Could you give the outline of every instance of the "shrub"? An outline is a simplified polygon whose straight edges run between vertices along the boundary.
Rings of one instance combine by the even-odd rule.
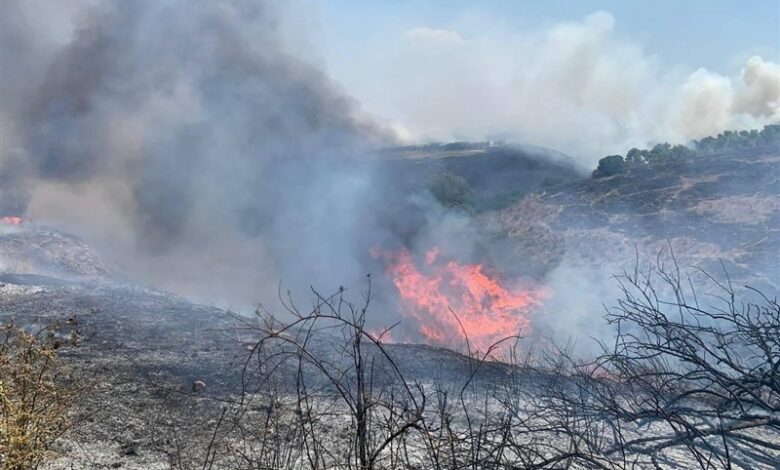
[[[466,180],[462,177],[448,170],[444,170],[435,176],[431,184],[430,189],[435,198],[445,207],[466,210],[472,210],[475,199],[474,191]]]
[[[55,323],[44,329],[33,333],[13,324],[7,324],[0,327],[0,405],[3,414],[0,420],[0,468],[10,470],[34,469],[38,466],[53,443],[70,425],[69,410],[82,389],[66,380],[67,372],[59,357],[59,350],[64,347],[77,345],[79,337],[75,322],[71,320],[64,324]]]

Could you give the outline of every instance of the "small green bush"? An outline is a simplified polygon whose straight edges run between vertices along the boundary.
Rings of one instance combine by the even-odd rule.
[[[475,193],[467,181],[462,177],[448,170],[443,170],[435,176],[430,186],[430,191],[441,205],[448,208],[466,210],[472,210],[475,202]]]

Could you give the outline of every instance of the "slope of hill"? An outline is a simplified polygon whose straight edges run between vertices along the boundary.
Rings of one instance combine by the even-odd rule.
[[[113,274],[109,268],[103,264],[89,246],[74,236],[36,224],[25,223],[17,226],[0,225],[0,272],[24,273],[60,277],[71,279],[91,280],[107,279]]]
[[[514,242],[513,249],[518,255],[541,260],[553,268],[565,260],[577,264],[614,267],[618,273],[620,264],[633,260],[638,252],[641,256],[653,256],[669,245],[683,264],[696,265],[708,270],[718,270],[722,262],[729,274],[745,282],[774,289],[780,285],[776,263],[780,245],[780,149],[728,151],[699,157],[665,161],[639,166],[625,173],[552,187],[527,196],[498,215],[500,225]]]
[[[77,406],[78,426],[58,443],[51,469],[75,464],[85,468],[167,468],[177,452],[201,451],[220,416],[222,405],[235,397],[242,384],[240,375],[252,341],[251,332],[239,329],[235,316],[221,309],[195,304],[167,292],[125,284],[82,241],[54,230],[30,225],[0,233],[0,324],[10,320],[28,326],[40,326],[57,319],[76,317],[85,337],[80,349],[66,353],[65,358],[94,382],[93,393]],[[616,272],[638,252],[649,257],[670,244],[681,262],[715,270],[723,263],[733,278],[775,292],[780,283],[776,261],[780,246],[780,150],[722,152],[705,157],[652,163],[607,178],[583,179],[573,166],[500,148],[406,149],[417,156],[403,155],[388,160],[391,167],[419,189],[443,168],[463,177],[485,199],[523,197],[501,211],[482,211],[474,216],[475,223],[486,226],[482,242],[500,269],[520,271],[522,262],[539,268],[541,276],[566,263]],[[451,351],[426,346],[390,345],[386,348],[410,381],[428,384],[457,383],[467,377],[474,361]],[[479,376],[487,384],[497,382],[509,372],[503,364],[489,364]],[[560,177],[563,181],[541,185],[546,177]],[[252,412],[262,412],[262,402]]]
[[[585,173],[584,169],[577,167],[570,157],[560,152],[540,147],[486,143],[475,143],[456,142],[447,144],[434,144],[393,148],[382,151],[387,169],[393,176],[392,180],[413,189],[428,188],[437,176],[444,172],[463,178],[473,192],[472,208],[478,211],[492,210],[504,208],[524,195],[547,186],[581,180]]]
[[[168,469],[174,455],[184,459],[198,455],[210,438],[223,406],[242,397],[242,372],[254,344],[252,316],[243,316],[211,306],[196,304],[168,292],[126,283],[117,273],[109,270],[82,240],[47,227],[25,224],[0,232],[0,246],[3,262],[0,272],[0,325],[14,323],[34,332],[56,321],[76,320],[82,338],[79,347],[61,352],[70,374],[89,384],[89,393],[76,404],[73,414],[75,425],[57,443],[45,468],[95,468]],[[388,345],[388,351],[411,381],[436,380],[447,383],[463,380],[469,373],[470,359],[452,351],[425,346]],[[483,375],[488,380],[505,375],[504,366],[490,365]],[[311,347],[320,354],[333,348],[327,340]],[[279,375],[294,384],[295,370]],[[295,385],[279,384],[281,390],[293,390]]]

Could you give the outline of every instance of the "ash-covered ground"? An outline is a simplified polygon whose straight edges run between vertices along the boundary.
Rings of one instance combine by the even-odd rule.
[[[45,468],[195,468],[215,428],[221,409],[241,398],[243,372],[255,340],[251,326],[253,319],[215,307],[196,304],[174,294],[128,283],[100,262],[95,254],[79,239],[46,226],[28,224],[6,229],[0,239],[4,270],[0,277],[0,321],[13,323],[35,330],[56,321],[76,319],[82,339],[79,347],[63,350],[63,357],[73,376],[87,383],[89,391],[74,408],[74,425],[57,443]],[[468,375],[470,359],[452,351],[420,345],[387,345],[388,350],[409,379],[450,385],[460,383]],[[496,381],[506,373],[504,366],[490,365],[479,379]],[[293,394],[290,384],[282,384],[281,394]],[[327,351],[329,344],[318,344],[315,350]]]
[[[0,276],[0,318],[32,329],[58,320],[76,319],[82,336],[81,346],[61,352],[71,376],[87,384],[89,392],[73,407],[73,424],[50,451],[44,468],[125,468],[132,469],[205,468],[252,468],[270,454],[272,468],[306,468],[304,447],[296,447],[304,414],[317,412],[309,432],[330,439],[339,453],[352,451],[345,446],[355,429],[354,413],[320,369],[304,366],[311,398],[307,409],[301,409],[301,376],[294,362],[279,361],[273,376],[266,373],[275,353],[286,353],[285,347],[265,352],[268,362],[256,367],[257,342],[265,328],[259,317],[194,303],[168,292],[133,284],[119,272],[104,264],[81,239],[33,222],[5,228],[0,238],[2,269]],[[666,220],[681,212],[716,215],[705,219],[712,229],[727,230],[724,224],[736,224],[742,229],[741,246],[758,249],[775,242],[776,196],[766,192],[776,187],[776,157],[752,159],[724,160],[724,164],[748,166],[765,185],[748,195],[735,184],[731,194],[701,197],[705,182],[728,175],[700,175],[696,181],[676,168],[674,177],[631,175],[612,181],[587,181],[529,195],[504,212],[483,214],[508,225],[509,240],[530,229],[556,236],[554,248],[536,246],[535,253],[554,259],[559,248],[569,252],[595,233],[617,237],[629,223],[647,228],[658,225],[629,218],[635,211],[619,215],[624,205],[663,205],[659,216]],[[513,408],[524,419],[530,419],[536,399],[559,386],[560,377],[523,366],[522,359],[512,358],[515,365],[479,361],[446,349],[420,345],[383,344],[387,357],[369,343],[362,352],[370,361],[372,383],[396,391],[405,386],[419,387],[420,393],[440,401],[426,411],[434,421],[446,416],[446,429],[469,430],[490,424]],[[308,351],[327,362],[326,370],[348,370],[351,339],[336,329],[312,338]],[[404,442],[405,463],[379,462],[387,468],[407,468],[410,461],[428,469],[430,449],[421,437],[443,432],[444,423]],[[674,223],[677,244],[686,236],[693,247],[723,239],[713,230],[701,232]],[[686,468],[696,463],[686,451],[673,447],[660,458],[666,468]],[[608,225],[583,227],[573,222],[560,229],[557,225],[586,210],[597,211]],[[668,433],[662,425],[639,425],[624,432],[635,439]],[[762,456],[745,467],[735,460],[735,468],[771,468],[776,454]],[[739,217],[743,212],[723,203],[723,198],[762,213],[746,222]],[[566,446],[566,439],[549,432],[530,439],[544,444]],[[653,183],[655,190],[637,191],[630,178],[642,178]],[[706,262],[718,254],[688,249],[685,254]],[[638,456],[636,468],[652,468],[653,461]],[[765,430],[746,431],[746,435],[766,440]],[[543,243],[546,237],[525,237],[527,243]],[[615,185],[607,194],[599,196],[600,186]],[[538,208],[563,200],[554,211]],[[726,261],[761,259],[757,251],[754,257],[733,258]],[[267,441],[276,445],[273,450],[257,447]],[[757,279],[771,280],[771,268]],[[390,407],[386,413],[409,413]],[[388,357],[399,371],[388,369]],[[402,374],[405,385],[392,380]]]

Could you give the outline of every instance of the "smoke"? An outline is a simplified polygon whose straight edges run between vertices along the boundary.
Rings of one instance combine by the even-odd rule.
[[[213,293],[229,296],[241,285],[239,300],[256,300],[269,279],[311,283],[342,278],[353,279],[363,270],[353,250],[364,245],[357,240],[360,226],[372,225],[364,206],[374,169],[366,150],[393,142],[391,133],[372,122],[344,92],[315,67],[298,59],[286,37],[293,28],[274,2],[226,1],[194,2],[164,1],[77,3],[64,7],[47,3],[3,2],[3,177],[31,193],[28,215],[74,228],[77,233],[91,232],[107,254],[148,280],[191,293],[213,284]],[[3,211],[24,212],[25,197],[3,202]],[[49,32],[48,8],[60,9],[58,31]],[[18,193],[4,183],[3,194]]]
[[[686,70],[684,66],[665,67],[656,56],[615,33],[615,19],[607,12],[596,12],[578,21],[554,24],[544,29],[526,31],[504,30],[501,20],[481,20],[478,36],[451,29],[438,29],[422,26],[408,30],[400,41],[403,45],[388,54],[390,73],[373,74],[368,69],[358,96],[365,104],[407,127],[416,138],[451,139],[483,139],[491,136],[552,147],[577,156],[590,165],[603,156],[636,147],[643,148],[659,142],[683,143],[730,129],[757,128],[777,120],[780,112],[780,66],[756,56],[749,59],[740,73],[733,77],[702,69]]]
[[[741,75],[741,80],[744,86],[739,89],[737,94],[734,98],[733,106],[736,113],[747,114],[764,118],[775,121],[780,119],[780,65],[763,61],[760,57],[754,56],[749,59]]]

